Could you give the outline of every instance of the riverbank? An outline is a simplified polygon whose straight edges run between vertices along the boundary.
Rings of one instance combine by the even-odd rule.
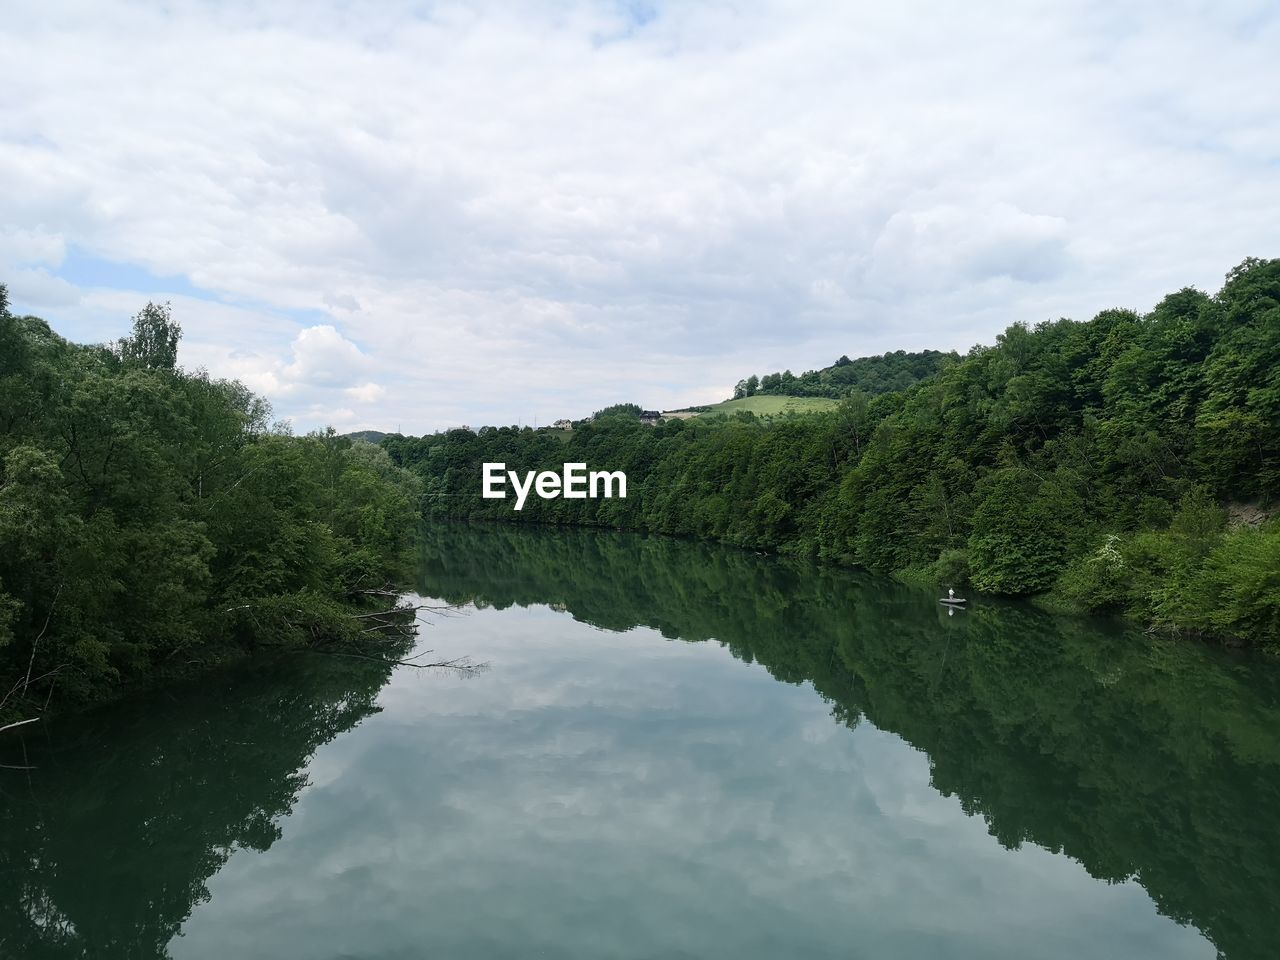
[[[1108,309],[1092,319],[1010,327],[1003,335],[901,393],[847,395],[832,412],[765,420],[744,413],[646,425],[629,415],[605,416],[577,427],[567,439],[529,428],[458,429],[418,438],[389,435],[381,443],[395,461],[421,478],[427,518],[483,519],[645,531],[692,537],[914,577],[1006,596],[1038,596],[1085,613],[1122,614],[1159,629],[1211,637],[1233,644],[1280,647],[1280,521],[1273,519],[1280,482],[1280,260],[1247,260],[1234,270],[1214,297],[1188,288],[1171,294],[1145,314]],[[569,461],[626,473],[628,497],[604,501],[531,499],[517,515],[507,502],[481,499],[480,479],[485,462],[505,462],[513,470],[558,470]],[[1228,511],[1246,503],[1272,518],[1258,526],[1231,525]]]
[[[84,706],[265,647],[347,642],[370,623],[356,624],[374,603],[368,591],[402,579],[411,560],[419,509],[419,482],[375,446],[338,437],[332,430],[301,437],[272,422],[270,406],[238,382],[212,379],[203,371],[187,372],[176,366],[181,330],[166,307],[149,304],[134,319],[132,332],[109,346],[71,344],[38,318],[12,315],[0,285],[0,567],[0,723]]]

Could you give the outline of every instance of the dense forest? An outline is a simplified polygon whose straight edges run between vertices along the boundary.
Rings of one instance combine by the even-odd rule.
[[[902,392],[849,394],[834,412],[763,421],[745,413],[647,425],[626,417],[601,417],[568,436],[517,428],[461,429],[419,438],[387,437],[382,446],[423,480],[427,516],[612,527],[709,538],[762,550],[804,554],[940,585],[968,583],[977,590],[1008,595],[1044,594],[1050,602],[1079,611],[1124,613],[1150,624],[1246,644],[1280,645],[1280,523],[1273,517],[1280,486],[1280,260],[1248,260],[1232,271],[1214,297],[1190,288],[1171,293],[1146,314],[1115,308],[1088,320],[1018,325]],[[480,499],[481,463],[502,461],[512,470],[555,469],[567,461],[628,474],[628,499],[530,499],[518,514],[509,500]]]
[[[109,346],[82,346],[65,341],[40,319],[13,315],[0,285],[0,559],[0,717],[30,717],[54,703],[90,701],[160,671],[181,672],[253,647],[309,644],[347,639],[358,629],[350,614],[369,591],[403,577],[417,528],[419,480],[394,465],[382,448],[323,433],[300,438],[269,424],[270,407],[240,384],[176,367],[180,329],[165,306],[148,305],[135,319],[132,334]]]
[[[757,395],[770,395],[842,398],[857,392],[874,395],[905,390],[914,384],[934,375],[946,365],[959,359],[957,354],[930,350],[914,353],[900,350],[877,356],[862,357],[853,360],[843,355],[831,366],[796,376],[790,370],[758,376],[753,374],[737,383],[733,399]]]

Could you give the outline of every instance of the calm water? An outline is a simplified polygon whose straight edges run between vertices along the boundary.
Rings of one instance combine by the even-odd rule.
[[[490,669],[470,678],[301,654],[7,739],[0,761],[36,770],[0,770],[0,956],[7,958],[702,958],[1273,958],[1280,950],[1280,684],[1277,667],[993,602],[948,618],[928,591],[703,545],[595,533],[449,528],[434,533],[421,561],[420,592],[465,606],[422,631],[436,657],[470,656]]]

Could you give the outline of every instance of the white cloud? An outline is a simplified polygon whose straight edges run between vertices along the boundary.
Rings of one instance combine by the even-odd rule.
[[[385,396],[387,392],[384,387],[377,383],[370,382],[357,386],[348,388],[344,391],[346,395],[364,404],[374,403]]]
[[[41,268],[33,269],[24,266],[12,267],[5,273],[5,281],[14,304],[39,312],[45,312],[45,307],[59,311],[79,303],[82,294],[75,286]]]
[[[618,399],[666,406],[717,397],[746,372],[820,365],[839,355],[988,341],[1009,322],[1143,305],[1189,282],[1211,288],[1245,255],[1271,255],[1280,205],[1280,132],[1270,91],[1280,87],[1280,17],[1264,3],[981,6],[685,3],[656,6],[654,19],[639,25],[613,2],[407,5],[188,3],[164,7],[69,0],[11,11],[0,44],[0,272],[18,305],[109,339],[156,289],[138,289],[122,314],[101,314],[102,292],[57,278],[65,247],[190,281],[221,296],[227,306],[182,312],[189,354],[267,389],[282,413],[308,417],[318,391],[354,388],[375,376],[387,393],[360,405],[368,426],[427,427],[577,414]]]
[[[55,265],[59,264],[65,255],[65,244],[62,237],[41,228],[31,229],[11,225],[0,227],[0,259],[9,262],[21,262],[30,264]]]
[[[873,283],[880,282],[895,290],[921,289],[951,290],[1002,278],[1018,282],[1035,283],[1056,279],[1070,266],[1067,247],[1068,221],[1062,217],[1029,214],[1005,202],[985,208],[966,209],[950,204],[922,210],[901,211],[891,216],[873,245],[867,279]]]
[[[297,385],[328,387],[340,387],[350,383],[361,373],[370,367],[370,361],[355,344],[329,325],[319,325],[302,330],[292,344],[293,361],[280,370],[287,382]]]

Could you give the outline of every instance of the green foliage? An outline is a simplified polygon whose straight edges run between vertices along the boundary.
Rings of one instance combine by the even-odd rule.
[[[641,406],[633,403],[618,403],[606,407],[593,413],[593,418],[616,417],[639,418],[644,409]]]
[[[1064,572],[1058,583],[1059,601],[1084,612],[1095,613],[1118,612],[1127,606],[1127,562],[1121,548],[1122,542],[1118,534],[1107,534],[1096,551],[1076,558]]]
[[[971,576],[970,558],[968,552],[962,549],[945,549],[931,567],[930,576],[931,583],[950,585],[960,585],[970,582]]]
[[[878,356],[862,357],[852,360],[843,355],[832,366],[795,375],[789,370],[758,377],[754,374],[740,381],[735,387],[734,399],[762,395],[841,398],[857,391],[872,395],[901,391],[935,375],[948,364],[958,359],[957,354],[928,350],[913,354],[900,350]]]
[[[1025,469],[1007,468],[988,474],[978,486],[978,501],[971,518],[972,530],[968,542],[972,581],[979,589],[1002,594],[1026,594],[1043,590],[1055,581],[1066,560],[1070,534],[1082,513],[1082,506],[1065,485],[1045,480]]]
[[[181,327],[172,320],[170,304],[158,305],[149,303],[134,319],[133,336],[117,340],[116,352],[123,362],[153,370],[172,370],[176,368],[178,344],[181,338]]]
[[[1092,612],[1131,610],[1157,626],[1219,637],[1233,644],[1280,644],[1280,526],[1226,528],[1224,512],[1198,491],[1187,496],[1166,530],[1141,532],[1127,541],[1110,533],[1097,553],[1076,560],[1061,579],[1060,594],[1070,605]]]
[[[565,443],[542,431],[495,428],[383,441],[394,460],[422,477],[428,516],[612,527],[709,538],[758,549],[801,554],[929,579],[944,587],[967,579],[980,590],[1017,595],[1057,590],[1061,603],[1086,611],[1124,612],[1150,623],[1211,634],[1235,642],[1280,643],[1275,621],[1280,592],[1265,589],[1276,573],[1268,536],[1223,533],[1222,503],[1246,499],[1272,510],[1280,487],[1280,261],[1248,260],[1233,271],[1216,297],[1186,288],[1167,296],[1148,314],[1108,309],[1086,323],[1067,320],[1009,327],[991,347],[976,347],[965,357],[896,354],[838,363],[823,373],[840,379],[839,403],[834,410],[772,421],[741,413],[648,425],[610,418],[580,427]],[[519,515],[503,500],[480,500],[480,464],[504,460],[512,470],[557,469],[568,460],[628,473],[628,500],[530,500]],[[759,394],[799,392],[785,373],[739,384],[744,403],[783,399]],[[900,365],[911,375],[901,381],[887,375]]]
[[[1280,554],[1280,529],[1261,531],[1247,528],[1233,531],[1209,554],[1202,566],[1198,603],[1194,609],[1182,610],[1180,620],[1197,629],[1245,642],[1253,638],[1266,638],[1274,644],[1280,636]]]
[[[164,670],[220,659],[246,647],[346,635],[353,590],[390,582],[403,574],[419,514],[420,482],[393,464],[385,450],[328,433],[298,438],[268,431],[269,406],[241,385],[176,368],[180,330],[166,307],[148,306],[135,317],[133,334],[109,349],[71,345],[38,319],[14,316],[0,306],[0,649],[0,710],[7,714],[54,700],[83,703]]]

